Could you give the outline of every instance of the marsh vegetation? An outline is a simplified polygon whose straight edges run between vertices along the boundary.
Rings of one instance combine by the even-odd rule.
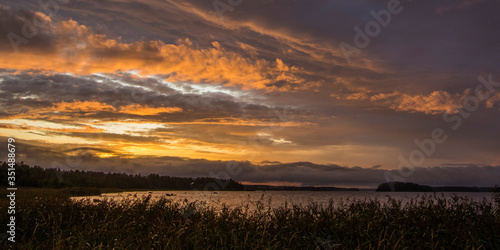
[[[145,196],[118,202],[111,200],[93,201],[89,199],[76,201],[70,199],[67,193],[52,189],[21,189],[19,193],[17,213],[18,223],[16,248],[29,249],[123,249],[266,249],[418,249],[500,249],[500,216],[497,203],[488,200],[476,201],[456,196],[452,199],[444,199],[438,196],[427,196],[404,203],[393,198],[385,203],[374,200],[368,200],[346,203],[331,203],[325,207],[312,202],[306,205],[284,205],[278,208],[267,207],[265,199],[257,202],[254,210],[248,207],[233,209],[228,208],[218,209],[201,205],[197,202],[174,202],[167,197],[157,200]],[[11,244],[2,238],[1,248],[6,249]],[[6,213],[0,213],[2,224],[7,221]],[[2,198],[2,208],[8,201]]]

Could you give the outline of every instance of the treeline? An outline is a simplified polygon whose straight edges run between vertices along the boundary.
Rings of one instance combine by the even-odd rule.
[[[88,171],[73,170],[67,171],[65,170],[44,168],[37,166],[32,166],[22,163],[15,163],[15,183],[16,187],[62,188],[81,187],[120,189],[170,190],[243,190],[243,185],[233,180],[226,180],[211,178],[186,178],[165,176],[161,176],[157,174],[142,175],[138,174],[134,175],[122,173],[108,173]],[[0,162],[0,185],[4,186],[8,186],[8,171],[9,165],[5,162]]]
[[[348,188],[328,187],[324,187],[302,186],[279,186],[259,185],[245,185],[244,187],[246,191],[264,190],[275,191],[282,191],[280,190],[287,191],[359,191],[359,189],[357,188]]]
[[[456,186],[434,187],[407,182],[386,182],[388,183],[383,183],[379,185],[376,191],[379,192],[438,192],[500,192],[500,187],[472,187]]]

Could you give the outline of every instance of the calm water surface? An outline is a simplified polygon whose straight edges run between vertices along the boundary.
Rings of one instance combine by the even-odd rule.
[[[219,208],[225,205],[232,208],[243,208],[247,205],[252,211],[258,202],[262,203],[273,208],[285,205],[306,205],[312,202],[322,205],[327,205],[331,199],[335,204],[346,203],[363,200],[378,200],[382,202],[387,202],[390,197],[400,200],[404,203],[412,199],[419,198],[423,196],[434,196],[443,197],[449,199],[455,195],[471,199],[475,201],[481,201],[485,199],[492,202],[493,197],[493,193],[481,192],[475,192],[471,193],[465,192],[451,193],[453,192],[439,193],[399,192],[392,193],[369,191],[221,191],[217,192],[201,191],[154,191],[152,192],[134,192],[112,193],[102,194],[101,196],[81,197],[74,197],[75,200],[86,199],[97,199],[101,200],[106,199],[111,199],[121,201],[125,199],[129,199],[133,200],[151,194],[153,199],[157,199],[165,197],[174,201],[184,203],[186,199],[189,203],[197,201],[201,205],[211,206]],[[169,194],[174,196],[167,196]]]

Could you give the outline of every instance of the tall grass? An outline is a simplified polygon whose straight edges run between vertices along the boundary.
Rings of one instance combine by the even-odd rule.
[[[262,200],[254,204],[255,208],[231,209],[225,206],[220,210],[197,203],[182,202],[176,203],[166,198],[153,201],[150,196],[118,202],[107,200],[98,203],[90,200],[72,201],[64,196],[44,197],[22,202],[17,209],[18,228],[15,246],[3,239],[0,247],[6,250],[8,246],[24,249],[227,249],[432,249],[500,249],[500,216],[493,203],[485,200],[478,202],[458,197],[447,199],[437,196],[428,196],[405,203],[393,199],[386,203],[371,200],[337,203],[331,202],[327,207],[312,203],[305,206],[283,206],[279,208],[271,208]],[[1,224],[7,224],[6,213],[1,213]]]

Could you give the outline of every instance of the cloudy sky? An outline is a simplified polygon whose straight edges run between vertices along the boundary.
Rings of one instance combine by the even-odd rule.
[[[318,1],[296,0],[225,0],[205,1],[183,0],[65,0],[31,1],[1,0],[0,5],[0,136],[5,143],[10,136],[16,140],[17,160],[46,167],[134,173],[156,173],[177,176],[210,176],[229,177],[245,183],[371,187],[388,180],[414,181],[424,184],[494,186],[500,177],[500,0],[398,1],[358,0]]]

